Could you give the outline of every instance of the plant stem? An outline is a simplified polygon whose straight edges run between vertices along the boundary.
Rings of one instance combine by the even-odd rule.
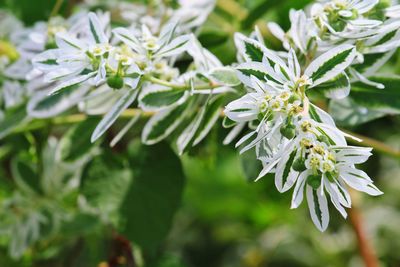
[[[155,84],[161,85],[172,88],[183,90],[187,90],[191,89],[191,86],[187,84],[179,84],[173,83],[163,80],[150,76],[145,76],[144,79]],[[219,87],[221,87],[221,85],[217,84],[203,84],[205,85],[200,85],[196,87],[194,87],[194,90],[198,90],[213,89]]]
[[[378,267],[379,265],[377,257],[374,249],[365,231],[363,218],[361,213],[358,207],[357,203],[353,203],[352,207],[349,211],[349,217],[352,228],[356,237],[357,242],[359,251],[362,258],[364,262],[366,267]],[[359,193],[357,192],[351,191],[352,197],[354,200],[354,194]]]
[[[371,147],[377,151],[389,156],[396,158],[400,158],[400,151],[395,149],[384,143],[380,141],[355,133],[345,130],[341,130],[349,134],[358,138],[362,139],[362,142],[358,142],[353,140],[354,139],[349,139],[348,141],[353,144]]]
[[[64,1],[65,0],[57,0],[50,14],[50,18],[51,18],[57,15],[58,14],[61,7]]]

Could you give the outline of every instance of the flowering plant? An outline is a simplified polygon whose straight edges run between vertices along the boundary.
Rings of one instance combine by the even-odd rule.
[[[200,32],[216,3],[212,1],[151,1],[147,4],[87,1],[79,5],[79,11],[66,18],[58,17],[56,8],[49,20],[27,27],[6,10],[0,13],[1,34],[0,39],[0,131],[1,145],[10,150],[0,157],[7,158],[11,150],[20,156],[10,158],[12,180],[16,183],[15,191],[4,201],[5,233],[10,242],[9,249],[11,257],[20,258],[30,248],[45,238],[51,238],[79,216],[87,216],[92,220],[122,228],[130,238],[144,248],[152,247],[161,237],[142,237],[140,222],[132,228],[118,211],[128,211],[131,204],[135,220],[144,214],[141,204],[133,201],[148,201],[148,207],[163,206],[161,218],[168,225],[179,202],[183,175],[177,156],[194,152],[221,122],[224,128],[231,128],[223,142],[226,146],[235,140],[240,154],[254,154],[251,164],[262,166],[251,179],[255,181],[269,179],[272,173],[277,190],[282,193],[293,189],[291,208],[299,207],[305,195],[312,221],[320,231],[326,231],[329,222],[328,199],[345,219],[352,204],[351,196],[355,190],[374,196],[382,194],[368,174],[358,167],[372,155],[372,148],[358,136],[338,127],[337,124],[354,126],[388,114],[397,114],[400,109],[398,85],[400,80],[399,76],[382,77],[375,75],[395,54],[400,44],[400,6],[384,0],[320,0],[300,10],[289,10],[290,27],[286,32],[277,22],[259,23],[247,34],[236,32],[232,34],[236,57],[234,61],[221,60],[218,53],[207,48]],[[114,149],[127,148],[126,160],[102,160],[110,152],[105,143]],[[126,145],[136,135],[140,135],[140,142],[151,146],[166,140],[172,147],[161,144],[162,152],[136,143]],[[97,160],[105,174],[118,177],[107,185],[101,175],[93,174],[93,166]],[[17,135],[30,144],[28,149],[6,144]],[[111,200],[99,187],[114,190],[116,197]],[[44,142],[39,142],[36,132],[47,128]],[[53,127],[73,123],[67,132]],[[124,169],[128,163],[138,170],[133,173]],[[178,166],[178,174],[170,173],[170,166]],[[159,180],[153,178],[170,179],[153,188]],[[358,110],[366,110],[367,114],[357,116]],[[167,231],[164,226],[159,231],[163,237]],[[117,124],[127,117],[129,121],[123,125]],[[150,221],[156,225],[155,219],[149,215]],[[38,204],[29,203],[34,199]]]

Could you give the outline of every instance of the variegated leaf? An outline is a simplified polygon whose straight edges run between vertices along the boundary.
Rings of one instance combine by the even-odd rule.
[[[131,89],[123,96],[117,101],[111,109],[102,119],[95,129],[91,137],[91,142],[93,143],[107,131],[118,118],[122,112],[126,109],[133,103],[137,96],[138,92],[138,90]]]
[[[306,69],[304,73],[307,76],[312,79],[313,83],[312,88],[320,84],[330,80],[334,78],[343,72],[353,61],[356,54],[355,46],[345,44],[334,48],[316,58]]]

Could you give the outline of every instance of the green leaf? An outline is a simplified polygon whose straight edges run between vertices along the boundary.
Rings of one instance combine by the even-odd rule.
[[[350,94],[351,98],[358,104],[365,107],[370,108],[374,108],[379,109],[386,112],[400,112],[400,76],[394,75],[390,77],[374,77],[368,78],[372,81],[380,83],[386,87],[383,89],[377,89],[376,87],[364,84],[359,82],[352,84],[352,88]]]
[[[234,121],[225,116],[223,119],[222,126],[225,128],[230,128],[234,127],[237,123]]]
[[[285,164],[284,171],[283,169],[282,179],[281,188],[284,188],[285,185],[293,164],[297,152],[297,148],[290,153],[290,154]]]
[[[134,179],[122,206],[121,213],[126,219],[122,232],[129,239],[144,249],[154,251],[164,239],[170,230],[174,214],[180,206],[185,180],[180,161],[169,146],[164,143],[159,144],[155,146],[143,146],[139,142],[135,142],[130,145],[130,156],[131,162],[134,172]]]
[[[94,72],[90,72],[90,73],[78,76],[75,78],[65,81],[53,88],[49,94],[49,95],[53,95],[58,94],[66,90],[68,91],[72,89],[70,88],[78,88],[78,86],[92,77],[97,73]],[[57,80],[56,78],[53,80]]]
[[[198,144],[205,138],[217,121],[221,113],[221,107],[223,103],[224,98],[222,96],[218,96],[211,100],[207,106],[205,114],[200,126],[199,127],[194,137],[193,146],[197,145]]]
[[[355,50],[354,46],[345,44],[334,48],[328,51],[321,55],[313,61],[311,63],[304,72],[305,75],[311,78],[313,82],[313,86],[316,86],[320,84],[330,80],[334,78],[340,74],[352,63],[355,56]]]
[[[225,67],[227,68],[221,68],[213,69],[213,71],[209,74],[220,83],[223,85],[228,86],[236,86],[240,84],[240,80],[238,78],[236,73],[234,69],[229,68]]]
[[[341,73],[343,74],[340,74],[334,78],[317,86],[312,88],[311,90],[319,91],[319,92],[324,94],[327,97],[334,99],[340,99],[344,98],[349,95],[350,89],[350,82],[348,77],[345,73]]]
[[[190,106],[189,101],[188,101],[180,105],[171,107],[171,108],[161,111],[154,115],[147,123],[144,128],[142,132],[142,139],[143,143],[150,145],[154,144],[162,140],[172,133],[180,124],[186,116]]]
[[[367,76],[375,74],[374,72],[378,70],[381,66],[387,62],[394,53],[396,51],[392,51],[385,53],[381,53],[367,54],[363,55],[364,59],[365,60],[361,63],[352,65],[352,68],[356,69],[358,72],[362,73]]]
[[[247,61],[260,62],[262,62],[264,54],[265,49],[262,44],[255,40],[247,37],[240,33],[236,33],[235,36],[235,42],[238,49],[241,54],[245,57]]]
[[[139,97],[140,108],[141,106],[145,110],[158,110],[162,108],[165,108],[177,103],[182,99],[187,96],[187,91],[181,89],[171,88],[159,86],[150,86],[152,87],[147,87],[143,90]]]
[[[240,160],[242,169],[247,180],[248,181],[254,181],[255,178],[259,175],[263,168],[261,161],[257,159],[256,152],[252,149],[247,151],[240,155]]]
[[[356,103],[350,97],[337,101],[331,101],[329,105],[329,112],[335,120],[338,125],[345,126],[354,126],[362,124],[384,116],[388,113],[377,109],[367,108]]]
[[[52,95],[48,95],[47,92],[39,93],[35,94],[29,101],[27,105],[27,110],[29,115],[36,118],[46,118],[53,117],[63,112],[72,107],[82,100],[82,97],[89,91],[90,87],[83,85],[73,85],[68,87],[56,94]]]
[[[13,158],[11,168],[13,176],[19,188],[27,192],[34,192],[38,194],[42,193],[40,178],[37,172],[36,166],[32,164],[32,159],[26,154],[19,154],[17,158]]]
[[[59,148],[61,159],[64,161],[74,161],[79,159],[84,156],[92,149],[93,145],[90,140],[91,135],[93,131],[97,125],[99,120],[96,118],[90,118],[82,122],[69,129],[67,133],[64,135],[60,141]]]
[[[196,113],[192,121],[184,130],[180,135],[177,140],[177,147],[180,155],[193,143],[193,139],[200,126],[202,121],[204,118],[206,111],[206,106],[204,106],[200,111]]]
[[[131,170],[122,164],[122,160],[115,156],[109,151],[105,151],[105,152],[91,161],[85,169],[82,176],[83,178],[81,188],[81,193],[83,194],[90,205],[98,209],[106,216],[114,222],[118,219],[117,215],[127,193],[133,178]]]
[[[93,132],[92,137],[91,135],[91,140],[92,144],[94,142],[104,134],[112,125],[118,118],[124,110],[126,110],[134,101],[135,100],[138,93],[138,90],[132,89],[130,89],[115,103],[111,109],[102,119]]]
[[[108,42],[108,40],[104,33],[99,20],[96,14],[91,12],[91,13],[88,14],[89,27],[90,31],[94,40],[97,44],[104,43]]]
[[[0,121],[0,139],[3,138],[9,134],[15,129],[19,126],[28,122],[30,119],[27,115],[26,109],[24,105],[20,105],[9,109],[5,112],[4,116]]]

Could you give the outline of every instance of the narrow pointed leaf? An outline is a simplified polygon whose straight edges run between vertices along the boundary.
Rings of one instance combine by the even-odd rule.
[[[123,96],[117,101],[111,109],[103,118],[97,126],[93,133],[91,137],[91,142],[93,143],[107,131],[118,118],[122,112],[130,106],[134,101],[135,100],[139,90],[131,89]]]

